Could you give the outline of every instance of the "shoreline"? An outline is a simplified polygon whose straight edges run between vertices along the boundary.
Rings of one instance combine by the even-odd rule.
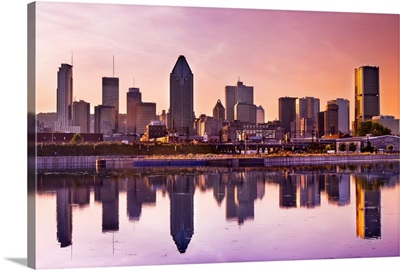
[[[261,167],[284,166],[311,165],[353,163],[365,163],[389,161],[400,161],[400,157],[399,153],[387,154],[353,154],[312,154],[277,156],[247,155],[189,155],[159,156],[60,156],[38,157],[30,161],[36,164],[31,164],[39,170],[80,169],[97,169],[102,168],[113,169],[143,167],[194,167],[198,166],[221,167]]]

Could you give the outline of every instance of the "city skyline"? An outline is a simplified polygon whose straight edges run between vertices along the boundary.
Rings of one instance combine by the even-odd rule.
[[[55,70],[62,63],[74,62],[74,100],[84,100],[94,105],[101,104],[101,78],[113,75],[120,78],[119,103],[126,104],[126,94],[131,86],[140,88],[144,99],[157,103],[157,114],[169,108],[169,90],[168,83],[171,66],[179,55],[186,56],[194,75],[194,110],[197,118],[200,114],[212,115],[213,106],[218,99],[224,100],[224,88],[239,78],[254,87],[254,103],[263,107],[265,111],[265,120],[278,119],[278,98],[285,96],[312,96],[320,99],[322,104],[337,97],[350,100],[350,120],[354,119],[354,69],[362,65],[380,66],[381,114],[399,117],[398,102],[393,96],[398,96],[398,15],[380,14],[262,10],[248,9],[173,7],[97,4],[51,3],[37,3],[37,112],[55,112],[55,95],[56,81]],[[126,106],[120,106],[120,113],[126,113]],[[53,35],[54,31],[63,32],[63,36]],[[102,18],[107,24],[98,22],[96,18]],[[115,68],[112,62],[115,55]]]

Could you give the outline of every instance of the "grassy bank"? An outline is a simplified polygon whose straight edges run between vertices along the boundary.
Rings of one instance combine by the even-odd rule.
[[[163,155],[208,154],[221,154],[215,146],[207,145],[146,145],[134,144],[112,143],[98,143],[96,144],[45,144],[37,146],[37,156],[115,156],[136,156],[159,155]]]

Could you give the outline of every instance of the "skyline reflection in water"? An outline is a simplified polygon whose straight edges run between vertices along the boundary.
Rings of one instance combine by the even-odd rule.
[[[152,168],[91,172],[43,172],[38,174],[37,203],[38,231],[37,235],[38,251],[38,267],[75,267],[222,262],[367,257],[399,255],[398,207],[399,181],[399,163],[381,163],[374,164],[339,165],[274,168]]]

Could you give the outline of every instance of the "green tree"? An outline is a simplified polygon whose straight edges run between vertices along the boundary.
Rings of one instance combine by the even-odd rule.
[[[365,121],[360,123],[360,125],[356,130],[356,135],[359,136],[365,136],[368,134],[372,134],[370,135],[374,136],[390,135],[392,131],[388,128],[376,122],[371,121],[369,120],[370,121]]]
[[[389,144],[391,145],[387,145],[386,148],[387,150],[392,151],[393,151],[394,147],[393,144]]]
[[[353,142],[350,143],[348,149],[349,147],[349,151],[355,152],[357,149],[357,145]]]
[[[71,139],[70,143],[74,144],[78,144],[82,143],[84,139],[83,138],[79,133],[75,133],[77,134],[74,134],[72,139]]]
[[[341,143],[340,143],[338,148],[340,152],[341,150],[342,152],[347,150],[345,149],[347,148],[345,143],[343,142]]]
[[[374,150],[374,148],[372,146],[370,141],[368,141],[367,144],[367,146],[362,146],[360,150],[362,151],[360,152],[368,152],[372,153]]]

